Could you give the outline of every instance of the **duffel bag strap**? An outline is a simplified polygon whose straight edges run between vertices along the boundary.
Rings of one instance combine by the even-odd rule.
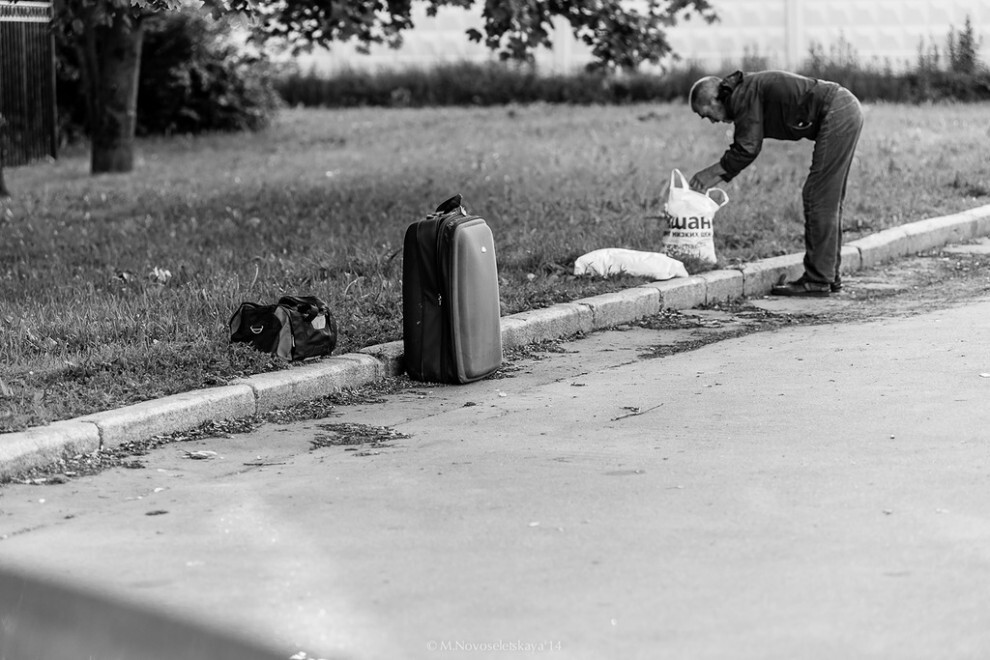
[[[329,310],[327,304],[319,298],[312,296],[284,296],[278,300],[278,305],[294,308],[298,313],[303,315],[304,321],[308,323],[324,312]]]

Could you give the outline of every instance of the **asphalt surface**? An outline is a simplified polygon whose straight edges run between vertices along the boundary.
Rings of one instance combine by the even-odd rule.
[[[981,254],[988,242],[959,248],[977,260],[955,262],[949,252],[849,277],[846,293],[824,300],[751,299],[748,304],[668,312],[573,341],[544,344],[512,354],[498,377],[462,387],[413,385],[337,407],[328,418],[264,425],[250,432],[159,446],[122,467],[91,475],[0,488],[0,556],[3,566],[45,576],[264,645],[277,657],[336,658],[536,657],[589,658],[984,658],[990,656],[990,405],[990,283]],[[101,620],[95,613],[76,631],[82,643]]]

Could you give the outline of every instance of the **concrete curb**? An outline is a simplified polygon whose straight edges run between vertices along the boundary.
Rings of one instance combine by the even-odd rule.
[[[279,371],[238,379],[226,386],[188,392],[14,433],[0,435],[0,482],[25,469],[42,466],[66,454],[82,453],[196,427],[206,421],[253,416],[402,373],[402,341],[395,341]],[[577,335],[625,323],[668,309],[683,309],[737,298],[765,295],[782,275],[791,280],[803,273],[803,254],[797,253],[757,261],[736,269],[712,271],[686,278],[648,283],[629,289],[502,317],[502,346],[510,348]],[[846,244],[843,249],[843,271],[847,273],[950,243],[990,235],[990,204],[970,210],[888,229]]]
[[[99,429],[94,423],[75,420],[54,422],[44,427],[35,427],[22,431],[0,436],[0,481],[18,472],[55,461],[64,454],[88,453],[97,450],[101,443]]]
[[[274,409],[287,407],[304,401],[322,397],[347,387],[358,387],[386,376],[385,362],[370,355],[358,354],[346,354],[318,362],[302,365],[296,368],[261,374],[231,382],[231,386],[247,386],[253,393],[254,411],[250,414],[262,414]]]
[[[100,442],[103,447],[116,447],[122,444],[197,426],[212,419],[231,419],[253,415],[256,409],[252,389],[244,385],[229,385],[220,387],[192,391],[143,402],[121,408],[76,418],[81,422],[89,422],[98,427]]]

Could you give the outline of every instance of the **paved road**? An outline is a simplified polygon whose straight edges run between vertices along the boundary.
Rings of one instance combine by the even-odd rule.
[[[746,317],[704,313],[681,329],[631,326],[515,358],[500,378],[461,387],[418,387],[387,396],[385,402],[343,406],[333,418],[263,427],[249,434],[169,445],[140,458],[143,469],[119,469],[53,486],[10,485],[0,490],[0,562],[42,572],[262,641],[287,657],[377,659],[548,657],[585,659],[674,658],[990,658],[990,297],[985,296],[936,312],[826,325],[789,325],[661,357],[669,344],[739,329]],[[794,313],[818,303],[763,300],[758,305]],[[195,451],[217,452],[199,461],[188,456]]]

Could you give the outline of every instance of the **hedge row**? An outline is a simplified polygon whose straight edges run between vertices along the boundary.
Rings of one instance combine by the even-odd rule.
[[[290,106],[320,107],[486,105],[539,102],[585,104],[613,104],[684,99],[694,81],[710,72],[695,66],[683,67],[664,74],[637,74],[614,76],[586,73],[567,75],[539,75],[530,68],[494,63],[462,63],[439,65],[431,69],[373,72],[346,71],[330,76],[312,72],[294,71],[275,82],[276,90]],[[881,70],[846,66],[826,66],[805,68],[800,72],[843,84],[862,100],[916,103],[950,100],[967,101],[990,100],[990,72],[983,70],[973,73],[921,69],[899,74]]]

